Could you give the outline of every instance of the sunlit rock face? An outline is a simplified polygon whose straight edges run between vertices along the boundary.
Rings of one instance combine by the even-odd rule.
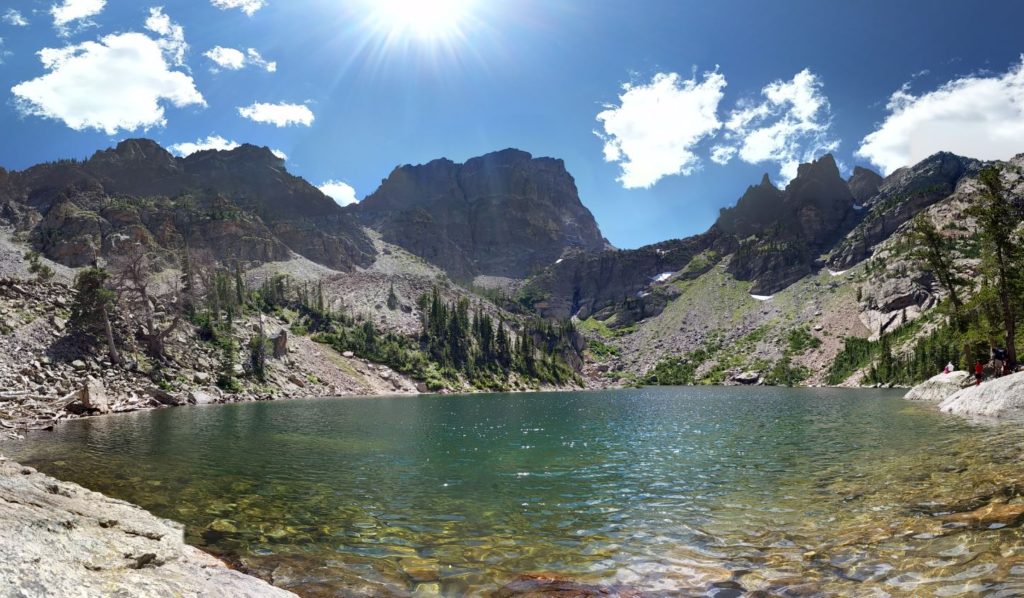
[[[397,167],[377,191],[352,209],[363,222],[381,232],[385,239],[443,268],[455,278],[467,281],[478,274],[522,279],[574,252],[596,252],[608,247],[590,211],[581,203],[575,183],[562,161],[550,158],[534,158],[526,152],[509,149],[469,160],[463,165],[445,159],[435,160],[424,165]]]
[[[107,254],[121,242],[132,241],[153,248],[206,250],[213,259],[262,263],[288,259],[295,253],[331,268],[346,270],[372,262],[374,247],[357,221],[328,197],[306,181],[287,172],[284,162],[268,149],[245,144],[230,151],[207,150],[178,159],[150,139],[128,139],[83,161],[67,160],[38,165],[21,172],[7,173],[0,183],[0,206],[8,205],[9,220],[28,232],[35,246],[53,260],[71,266],[81,266]]]
[[[837,270],[845,270],[859,263],[871,255],[874,247],[888,238],[904,224],[928,207],[946,198],[954,192],[960,181],[966,177],[975,176],[982,166],[980,161],[962,157],[942,151],[911,167],[899,169],[884,179],[874,194],[861,202],[863,218],[854,230],[833,250],[829,260],[829,266]],[[858,184],[858,194],[863,191]],[[855,174],[851,184],[858,178]]]

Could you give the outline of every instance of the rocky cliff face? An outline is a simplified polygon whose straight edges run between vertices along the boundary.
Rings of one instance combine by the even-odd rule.
[[[395,169],[378,190],[353,209],[362,222],[381,232],[385,240],[400,246],[440,266],[456,279],[470,280],[478,274],[522,279],[574,251],[595,252],[607,247],[592,215],[580,201],[575,184],[561,160],[533,157],[526,152],[510,149],[472,159],[461,165],[442,158],[420,166],[403,166]]]
[[[897,170],[884,180],[873,195],[861,201],[864,217],[855,229],[835,247],[828,260],[830,267],[839,270],[845,270],[870,256],[874,247],[888,238],[901,226],[925,209],[951,195],[963,178],[976,175],[983,165],[979,161],[944,152],[936,154],[913,166]]]
[[[68,266],[82,266],[109,252],[121,241],[139,242],[148,247],[205,249],[218,259],[263,262],[288,259],[293,252],[329,267],[345,271],[370,262],[374,254],[372,244],[355,219],[309,183],[288,173],[283,162],[266,148],[244,145],[231,151],[206,151],[178,159],[151,140],[133,139],[121,142],[114,148],[100,151],[84,162],[67,160],[40,165],[21,172],[9,173],[0,184],[0,216],[31,233],[35,245],[49,257]]]
[[[783,190],[777,189],[766,175],[758,185],[750,186],[734,207],[723,209],[718,220],[707,233],[686,239],[666,242],[634,250],[572,256],[549,268],[527,284],[528,293],[539,300],[537,305],[542,314],[558,317],[600,315],[602,320],[613,314],[617,325],[624,326],[659,313],[676,295],[668,280],[691,279],[701,275],[724,260],[729,273],[738,280],[752,282],[751,294],[770,295],[809,275],[821,266],[819,258],[859,222],[860,212],[855,209],[856,199],[847,181],[843,180],[832,156],[827,155],[817,161],[800,166],[797,177]],[[860,168],[853,179],[860,194],[870,189],[873,173]]]

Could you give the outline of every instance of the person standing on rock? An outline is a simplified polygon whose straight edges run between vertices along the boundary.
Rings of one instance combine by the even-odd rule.
[[[995,348],[993,351],[993,370],[995,377],[1000,377],[1005,374],[1004,369],[1007,358],[1007,352],[1005,348]]]
[[[981,360],[977,359],[975,367],[975,371],[976,385],[980,385],[983,377],[984,370],[984,366]]]

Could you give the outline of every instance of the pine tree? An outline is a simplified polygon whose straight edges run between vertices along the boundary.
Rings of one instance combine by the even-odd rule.
[[[990,167],[982,170],[979,177],[985,188],[980,201],[972,207],[970,212],[978,221],[983,250],[983,271],[994,288],[1003,330],[1009,365],[1013,368],[1017,365],[1016,338],[1017,317],[1023,284],[1024,250],[1015,231],[1021,219],[1018,211],[1005,195],[1002,184],[1000,168]]]

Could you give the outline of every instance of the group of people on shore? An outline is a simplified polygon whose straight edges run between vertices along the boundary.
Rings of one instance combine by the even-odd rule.
[[[1008,361],[1007,356],[1007,350],[1003,348],[995,348],[992,352],[992,357],[990,361],[993,377],[997,378],[1012,373],[1011,366]],[[974,368],[974,373],[976,385],[980,385],[984,378],[985,370],[985,364],[981,359],[977,359]],[[947,374],[952,373],[956,369],[951,361],[943,370],[943,374]]]

